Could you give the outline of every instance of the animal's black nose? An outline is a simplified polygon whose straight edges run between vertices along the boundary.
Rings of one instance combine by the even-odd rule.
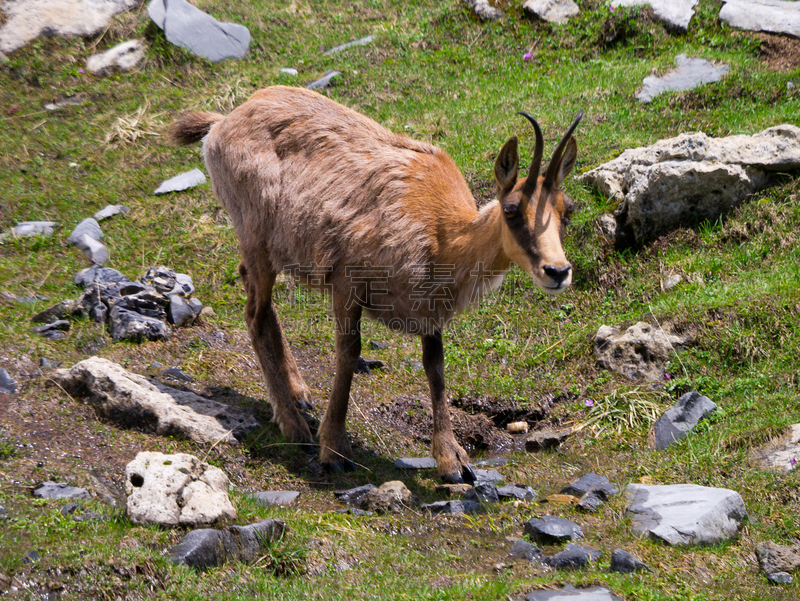
[[[568,276],[571,270],[571,266],[569,265],[561,268],[557,268],[549,265],[542,268],[547,276],[554,280],[557,286],[560,286]]]

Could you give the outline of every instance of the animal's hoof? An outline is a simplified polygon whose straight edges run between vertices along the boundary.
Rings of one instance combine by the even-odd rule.
[[[313,404],[309,401],[304,400],[300,400],[296,402],[296,407],[297,407],[299,411],[310,411],[314,409],[314,408]]]
[[[477,477],[474,471],[470,465],[465,465],[462,471],[462,477],[464,482],[468,484],[473,484],[477,481]]]
[[[443,481],[448,484],[464,484],[462,483],[473,484],[477,479],[477,478],[472,468],[468,465],[463,467],[461,473],[457,472],[453,472],[439,475]]]
[[[326,472],[333,473],[343,473],[355,471],[356,468],[354,463],[348,459],[344,459],[321,464]]]

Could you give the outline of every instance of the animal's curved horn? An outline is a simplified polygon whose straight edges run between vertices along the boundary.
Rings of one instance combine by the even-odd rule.
[[[559,167],[561,161],[561,157],[566,145],[583,116],[583,111],[581,110],[562,138],[553,155],[547,169],[544,180],[544,186],[551,186],[555,180],[556,173]]]
[[[526,112],[517,113],[523,116],[530,121],[535,131],[536,141],[534,155],[525,185],[522,191],[523,197],[530,199],[534,193],[538,179],[540,170],[544,144],[543,137],[540,126],[536,120]]]

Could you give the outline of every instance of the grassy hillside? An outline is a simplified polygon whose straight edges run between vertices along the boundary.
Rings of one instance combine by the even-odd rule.
[[[363,353],[386,362],[390,369],[354,380],[349,427],[360,472],[334,478],[284,440],[272,423],[238,448],[214,448],[114,427],[57,388],[46,386],[40,357],[68,366],[91,355],[105,356],[136,372],[159,376],[161,366],[176,365],[195,378],[192,389],[269,413],[258,369],[245,332],[237,239],[209,184],[165,197],[151,194],[163,179],[202,165],[200,147],[173,148],[164,134],[173,117],[185,109],[230,110],[257,89],[274,84],[305,85],[332,68],[343,73],[325,93],[386,127],[445,148],[462,170],[480,203],[494,195],[493,160],[507,138],[519,134],[524,165],[533,153],[533,132],[516,111],[528,111],[542,124],[548,155],[577,111],[587,113],[577,133],[579,174],[631,148],[690,131],[711,135],[752,134],[779,123],[800,124],[800,42],[732,30],[717,20],[722,1],[701,0],[686,35],[670,33],[645,9],[610,9],[605,1],[578,1],[582,13],[567,25],[551,25],[526,17],[518,3],[498,2],[508,13],[500,22],[480,23],[458,0],[195,1],[220,20],[245,24],[254,38],[245,60],[211,64],[169,44],[141,7],[117,18],[103,35],[89,39],[38,39],[0,65],[0,231],[27,220],[59,221],[54,237],[7,240],[0,248],[0,291],[47,298],[29,306],[0,298],[0,362],[20,384],[20,392],[0,406],[0,501],[12,518],[0,524],[0,572],[26,585],[11,597],[235,599],[508,599],[547,585],[601,583],[629,600],[797,599],[799,586],[771,587],[757,568],[752,548],[764,539],[787,545],[800,537],[800,478],[756,469],[750,451],[800,420],[797,359],[800,348],[800,181],[795,174],[777,174],[771,186],[714,223],[678,230],[633,249],[613,249],[598,236],[596,218],[614,207],[571,177],[564,186],[579,207],[564,245],[575,272],[573,288],[557,299],[545,296],[515,267],[498,293],[455,321],[445,335],[447,384],[454,404],[492,416],[511,410],[539,415],[541,427],[578,424],[600,413],[605,416],[568,440],[557,454],[525,455],[517,440],[509,449],[473,444],[476,455],[504,454],[513,460],[503,471],[508,481],[528,483],[545,497],[590,470],[605,475],[621,487],[630,482],[691,483],[735,489],[742,495],[751,518],[737,542],[708,548],[673,549],[633,537],[620,495],[595,515],[552,504],[500,505],[472,518],[434,518],[412,511],[362,519],[334,513],[332,490],[400,478],[426,502],[439,499],[433,473],[410,474],[391,467],[397,455],[426,455],[419,401],[428,398],[418,341],[366,323],[363,339],[386,342],[390,348]],[[254,566],[228,565],[201,575],[169,565],[163,553],[185,533],[133,527],[120,510],[98,503],[89,505],[113,518],[101,524],[76,523],[58,514],[59,503],[33,502],[29,488],[45,479],[91,485],[91,470],[120,487],[125,465],[140,450],[189,451],[223,468],[237,488],[233,495],[243,523],[267,516],[287,519],[291,533]],[[111,202],[132,210],[102,223],[113,266],[133,279],[160,263],[192,276],[200,299],[216,313],[164,343],[114,344],[106,330],[89,320],[75,321],[66,340],[49,341],[29,332],[31,316],[61,300],[80,296],[72,278],[88,262],[66,239],[73,226]],[[693,332],[695,343],[675,357],[663,385],[639,385],[594,366],[592,338],[602,324],[629,324],[642,320]],[[334,371],[333,330],[325,300],[282,282],[276,292],[284,328],[322,416]],[[605,552],[596,568],[574,573],[551,572],[508,559],[509,537],[520,538],[524,520],[545,513],[570,517],[583,525],[587,544]],[[648,402],[663,410],[689,389],[709,396],[721,409],[692,437],[660,453],[648,449]],[[665,94],[646,106],[633,98],[645,75],[669,71],[679,53],[728,64],[731,72],[720,82],[690,92]],[[147,57],[134,72],[99,79],[83,71],[85,57],[136,36],[147,41]],[[605,572],[612,548],[627,548],[656,571],[627,577]],[[303,494],[294,508],[261,508],[246,499],[245,493],[265,489],[299,489]],[[374,43],[325,56],[325,48],[372,34]],[[42,106],[68,96],[81,101],[52,112]],[[674,273],[684,282],[665,294],[660,283]],[[43,557],[33,565],[21,561],[33,549]],[[297,78],[279,73],[283,66],[299,70]]]

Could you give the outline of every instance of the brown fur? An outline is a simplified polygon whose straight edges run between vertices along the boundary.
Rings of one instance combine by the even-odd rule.
[[[564,219],[571,210],[571,202],[557,189],[574,164],[576,145],[570,137],[554,185],[544,185],[541,177],[531,201],[520,196],[525,179],[517,180],[517,145],[515,137],[502,150],[495,167],[501,198],[478,211],[466,182],[451,158],[438,148],[390,132],[373,121],[312,91],[276,86],[258,92],[227,116],[196,112],[183,115],[173,124],[172,135],[180,144],[204,139],[204,157],[215,191],[231,217],[240,242],[241,272],[247,294],[246,318],[249,332],[263,371],[278,424],[287,438],[310,443],[312,436],[296,405],[310,401],[310,395],[289,350],[270,296],[277,273],[287,271],[304,284],[330,292],[336,326],[336,374],[329,404],[318,432],[323,463],[336,468],[351,465],[345,423],[350,387],[360,350],[360,320],[363,313],[397,330],[423,335],[423,361],[431,389],[434,417],[433,455],[438,461],[440,475],[450,482],[472,477],[466,454],[454,439],[446,405],[441,329],[456,312],[477,301],[486,289],[498,286],[511,261],[519,263],[547,292],[559,292],[570,283],[571,272],[561,246]],[[520,202],[521,226],[508,227],[501,207]]]

